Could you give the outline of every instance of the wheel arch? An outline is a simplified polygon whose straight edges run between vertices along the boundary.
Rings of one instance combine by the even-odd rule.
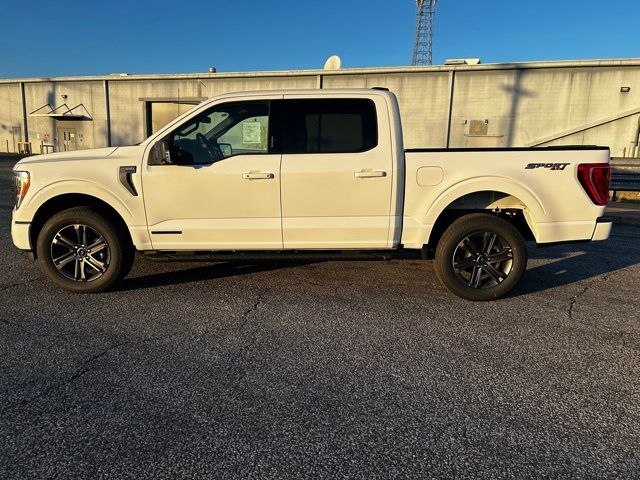
[[[113,206],[101,199],[91,195],[78,193],[68,193],[55,196],[47,200],[41,205],[37,209],[31,223],[30,233],[30,239],[34,255],[37,255],[35,246],[39,235],[46,222],[54,215],[69,208],[80,207],[87,207],[99,213],[109,220],[118,230],[129,245],[133,247],[134,245],[131,234],[123,217]]]
[[[545,211],[539,199],[525,187],[518,188],[511,185],[506,188],[494,188],[478,189],[477,182],[474,189],[470,184],[467,188],[459,188],[454,191],[449,191],[439,197],[429,210],[426,223],[432,225],[425,241],[425,246],[430,252],[435,249],[440,238],[448,226],[460,217],[473,213],[489,213],[505,219],[514,225],[526,240],[535,240],[537,236],[537,220],[545,215]]]

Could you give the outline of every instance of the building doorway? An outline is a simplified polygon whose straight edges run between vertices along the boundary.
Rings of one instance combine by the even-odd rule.
[[[77,149],[77,141],[76,128],[71,128],[65,127],[58,129],[58,151],[73,151]]]
[[[140,99],[144,101],[145,132],[147,138],[171,121],[199,104],[203,99],[199,98],[181,99],[183,100],[159,99]]]

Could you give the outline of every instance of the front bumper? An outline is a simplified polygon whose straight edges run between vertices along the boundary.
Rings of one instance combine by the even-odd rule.
[[[30,233],[31,223],[29,222],[23,222],[12,220],[11,228],[11,232],[12,240],[14,244],[18,249],[22,250],[29,251],[33,250],[31,243]]]
[[[596,224],[591,240],[594,241],[602,241],[608,239],[610,235],[612,229],[613,223],[612,219],[608,217],[601,217],[596,220]]]

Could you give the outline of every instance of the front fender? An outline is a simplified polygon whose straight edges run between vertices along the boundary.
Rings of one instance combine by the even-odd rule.
[[[152,247],[146,223],[146,219],[143,202],[140,196],[133,196],[122,186],[122,195],[118,195],[99,183],[85,180],[67,179],[50,183],[40,188],[32,195],[28,195],[19,209],[13,211],[13,225],[19,224],[26,225],[22,228],[28,229],[38,211],[49,201],[68,194],[79,195],[84,195],[102,202],[110,206],[120,217],[128,229],[134,246],[139,250],[147,250]]]
[[[70,193],[91,196],[103,201],[111,206],[121,217],[127,225],[136,225],[136,219],[133,209],[119,197],[101,184],[83,179],[66,179],[50,183],[37,190],[33,195],[29,195],[20,207],[16,212],[19,221],[24,218],[27,222],[33,218],[40,207],[53,198]]]

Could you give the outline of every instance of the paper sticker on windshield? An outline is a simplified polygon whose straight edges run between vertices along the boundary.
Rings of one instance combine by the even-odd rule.
[[[261,144],[261,124],[258,122],[244,122],[242,131],[243,137],[243,144]]]

